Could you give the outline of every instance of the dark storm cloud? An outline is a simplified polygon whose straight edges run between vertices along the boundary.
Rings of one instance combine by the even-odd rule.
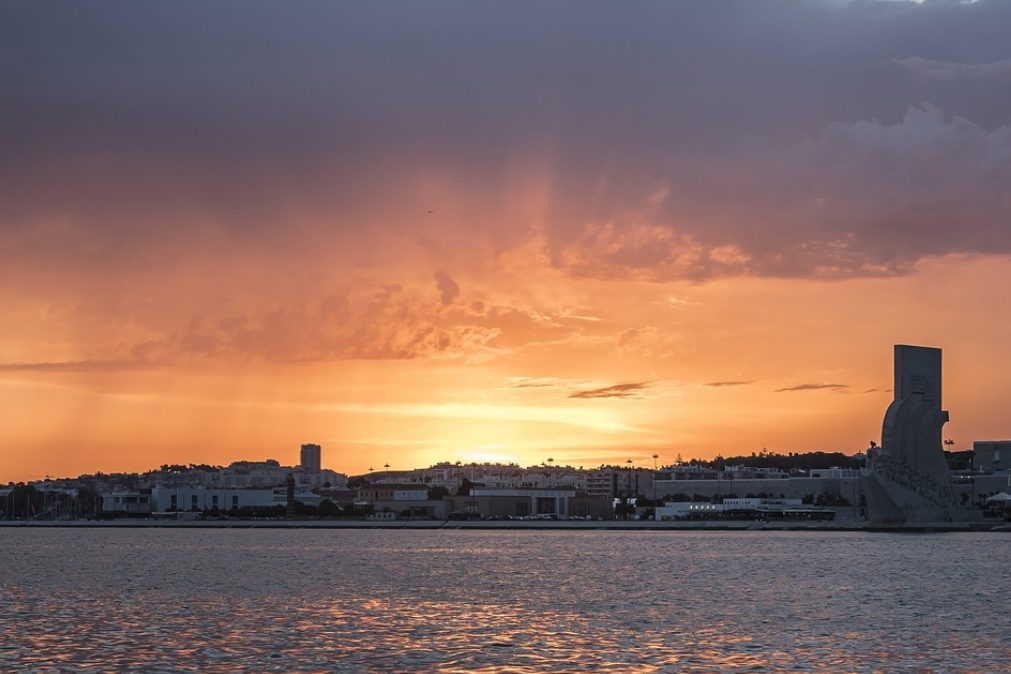
[[[221,237],[242,246],[288,245],[384,231],[454,238],[462,233],[506,248],[524,236],[527,224],[511,221],[502,186],[528,163],[541,163],[551,183],[543,219],[553,263],[582,275],[704,278],[728,274],[841,276],[903,273],[926,254],[1011,252],[1011,92],[1006,76],[1011,3],[780,2],[382,3],[237,2],[231,3],[4,3],[0,16],[0,256],[99,266]],[[428,195],[408,188],[434,169],[469,199],[458,206],[459,224],[440,225]]]

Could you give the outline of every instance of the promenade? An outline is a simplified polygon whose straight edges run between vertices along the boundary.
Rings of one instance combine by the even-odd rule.
[[[129,529],[133,528],[256,529],[414,529],[473,530],[544,530],[577,531],[610,530],[649,531],[828,531],[844,532],[865,531],[900,532],[1011,532],[1011,523],[1004,522],[940,523],[892,526],[872,525],[862,521],[824,522],[781,521],[775,522],[732,521],[624,521],[620,520],[598,521],[552,521],[420,520],[388,521],[352,520],[200,520],[184,521],[124,518],[111,520],[30,521],[16,520],[0,521],[0,527]]]

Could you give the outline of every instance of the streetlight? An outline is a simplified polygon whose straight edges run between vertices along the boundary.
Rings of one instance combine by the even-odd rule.
[[[651,454],[654,461],[654,469],[656,472],[657,468],[657,460],[659,456],[657,453]]]
[[[628,499],[631,500],[637,493],[637,486],[635,483],[635,479],[633,467],[633,462],[630,457],[625,463],[628,465],[629,475],[627,483],[628,489]]]

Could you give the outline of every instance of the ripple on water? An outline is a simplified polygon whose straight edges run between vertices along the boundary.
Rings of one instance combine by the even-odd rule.
[[[238,669],[285,672],[525,672],[1001,671],[1011,656],[1006,640],[1011,624],[997,590],[1011,581],[1011,537],[981,534],[912,536],[801,532],[715,533],[440,531],[72,530],[4,530],[9,553],[0,574],[0,671],[73,672],[109,671],[230,672]]]

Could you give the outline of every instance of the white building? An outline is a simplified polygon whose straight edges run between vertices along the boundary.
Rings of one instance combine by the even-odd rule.
[[[134,490],[120,490],[102,494],[102,511],[106,513],[124,513],[136,515],[146,515],[152,512],[151,494],[146,490],[142,491]]]
[[[201,511],[214,509],[225,510],[236,508],[285,506],[287,502],[287,492],[285,487],[261,488],[214,488],[186,486],[156,486],[151,489],[151,504],[153,512],[182,511]],[[298,489],[295,493],[295,499],[307,505],[319,506],[320,496],[305,489]]]
[[[699,519],[751,519],[755,518],[766,519],[810,519],[831,520],[836,516],[833,510],[806,505],[799,499],[733,498],[728,498],[719,503],[693,502],[669,502],[655,509],[655,521],[665,521]]]

